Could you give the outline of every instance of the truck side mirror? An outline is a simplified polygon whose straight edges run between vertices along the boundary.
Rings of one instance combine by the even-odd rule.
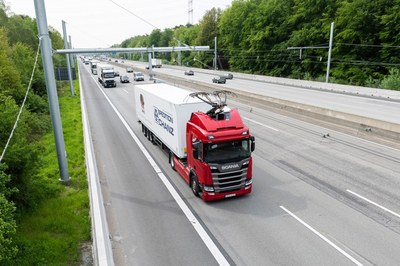
[[[253,136],[250,137],[251,143],[251,151],[252,153],[255,149],[255,137]]]

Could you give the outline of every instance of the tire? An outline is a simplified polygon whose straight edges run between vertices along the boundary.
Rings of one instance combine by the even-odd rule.
[[[200,188],[198,182],[197,177],[196,175],[192,175],[191,179],[190,180],[190,184],[193,194],[197,197],[201,196],[200,195]]]
[[[174,159],[174,154],[171,152],[169,152],[169,161],[171,168],[175,171],[176,171]]]

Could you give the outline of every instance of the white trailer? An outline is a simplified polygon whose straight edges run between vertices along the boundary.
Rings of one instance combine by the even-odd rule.
[[[152,67],[155,68],[161,68],[162,64],[162,60],[160,59],[153,58],[152,61]]]
[[[179,158],[181,159],[186,157],[186,124],[189,120],[193,112],[201,111],[206,112],[211,109],[210,105],[197,98],[190,97],[189,94],[192,92],[163,83],[156,84],[135,85],[135,99],[136,113],[140,122],[146,127],[166,146]]]
[[[114,67],[108,64],[97,64],[98,81],[104,86],[102,87],[116,87],[115,75],[114,71]]]

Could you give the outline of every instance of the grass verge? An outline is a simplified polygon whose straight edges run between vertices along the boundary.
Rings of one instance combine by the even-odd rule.
[[[88,187],[85,166],[79,88],[77,80],[74,84],[75,96],[71,98],[69,87],[63,87],[59,92],[59,100],[66,150],[71,181],[69,185],[63,185],[58,181],[60,177],[55,149],[53,132],[51,132],[42,139],[44,150],[41,154],[41,166],[38,175],[45,179],[49,182],[48,186],[56,187],[55,193],[38,204],[37,208],[23,213],[18,225],[16,240],[19,251],[14,265],[83,265],[81,251],[82,247],[90,241],[91,235],[91,229],[89,213],[89,206]]]

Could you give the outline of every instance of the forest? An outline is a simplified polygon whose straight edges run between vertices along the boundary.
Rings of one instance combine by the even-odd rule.
[[[400,90],[400,0],[288,0],[284,1],[274,0],[234,0],[229,8],[222,10],[213,8],[206,13],[198,24],[177,26],[172,29],[155,29],[148,35],[134,36],[115,46],[124,47],[178,46],[178,42],[189,45],[208,45],[211,49],[215,49],[214,38],[217,37],[218,69],[289,78],[321,81],[325,81],[331,23],[334,23],[330,82],[344,84]],[[182,65],[213,68],[214,51],[208,53],[186,52],[182,53]],[[172,64],[177,64],[177,53],[155,55]],[[141,60],[141,55],[134,55],[132,59]],[[308,47],[301,49],[293,49],[295,47]]]

